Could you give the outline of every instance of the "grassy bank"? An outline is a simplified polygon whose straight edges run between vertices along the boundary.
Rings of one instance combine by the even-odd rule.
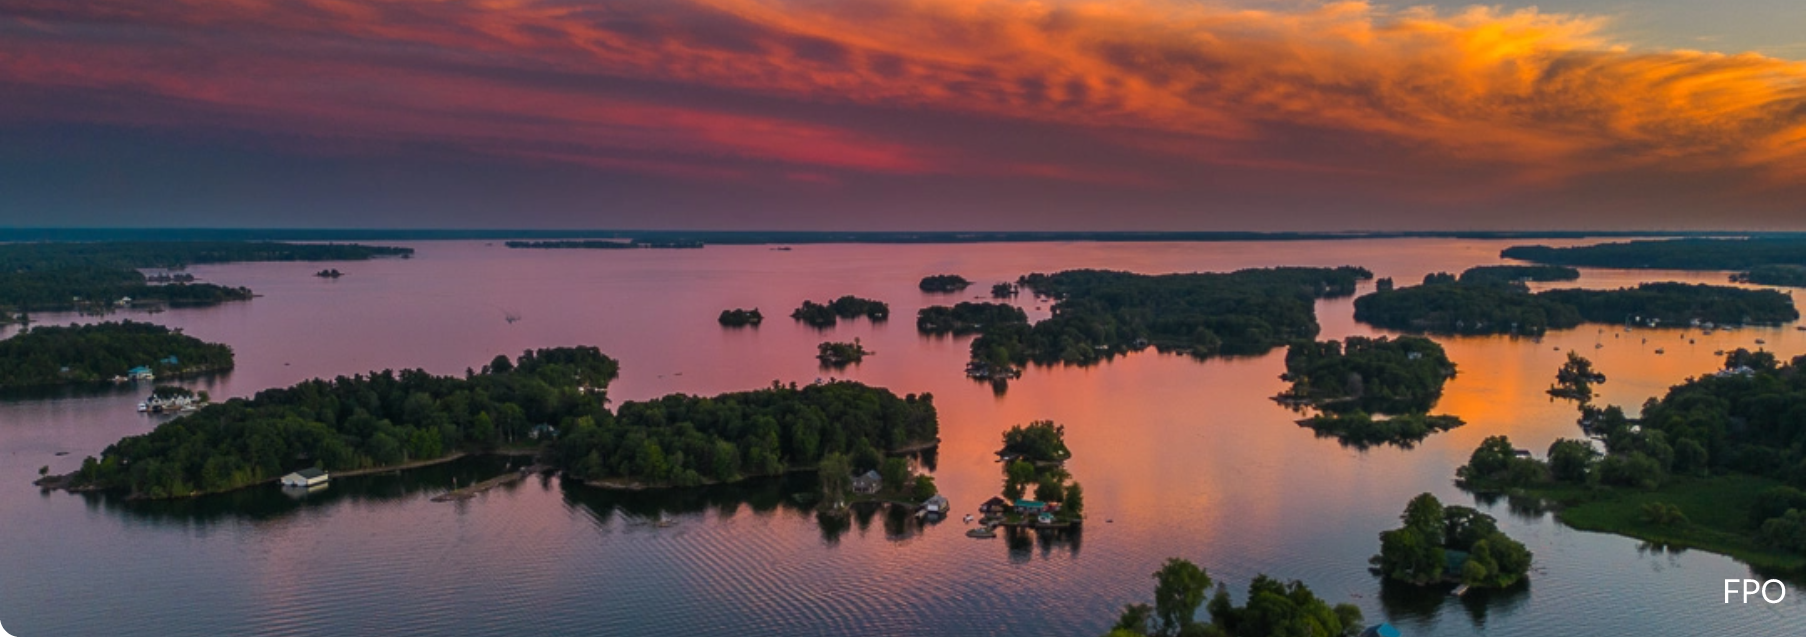
[[[1759,493],[1782,484],[1778,481],[1741,474],[1728,474],[1704,478],[1677,478],[1655,490],[1646,491],[1617,488],[1564,485],[1545,485],[1511,491],[1559,505],[1558,519],[1569,526],[1583,530],[1617,534],[1666,545],[1686,547],[1726,555],[1761,569],[1799,572],[1806,569],[1806,557],[1760,545],[1747,519]],[[1679,507],[1688,521],[1673,525],[1659,525],[1644,520],[1643,506],[1656,501]]]

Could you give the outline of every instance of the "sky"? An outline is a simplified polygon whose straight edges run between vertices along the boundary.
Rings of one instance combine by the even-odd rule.
[[[1560,0],[1483,5],[1250,0],[1215,2],[1188,0],[135,0],[0,0],[0,226],[91,226],[1010,230],[1806,229],[1806,4],[1797,0]]]

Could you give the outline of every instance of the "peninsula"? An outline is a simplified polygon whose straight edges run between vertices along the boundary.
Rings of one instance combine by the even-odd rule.
[[[234,365],[233,349],[223,344],[209,343],[156,324],[126,321],[83,325],[30,327],[16,336],[0,341],[0,388],[101,382],[114,379],[180,377],[230,370]]]
[[[1459,279],[1445,273],[1432,273],[1418,286],[1379,290],[1355,300],[1355,320],[1388,329],[1447,334],[1543,333],[1547,330],[1577,327],[1583,322],[1683,326],[1699,321],[1723,324],[1786,322],[1800,318],[1790,297],[1772,290],[1750,290],[1735,287],[1665,282],[1613,290],[1555,289],[1532,294],[1521,280],[1503,282],[1489,276],[1463,276]]]

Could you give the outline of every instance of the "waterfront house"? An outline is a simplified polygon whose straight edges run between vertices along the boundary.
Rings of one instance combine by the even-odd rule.
[[[316,467],[309,467],[286,475],[281,478],[281,484],[285,487],[310,487],[327,483],[330,475],[325,471]]]
[[[1046,503],[1030,500],[1017,500],[1014,504],[1015,512],[1032,515],[1037,515],[1046,511],[1048,507]]]
[[[945,496],[937,493],[926,500],[923,505],[924,511],[930,514],[945,514],[949,509],[949,501]]]
[[[1000,515],[1008,512],[1012,507],[1012,502],[999,496],[994,496],[980,505],[980,512],[989,515]]]
[[[139,366],[128,370],[126,377],[132,380],[154,380],[154,375],[149,367],[145,366]]]
[[[1361,637],[1401,637],[1400,631],[1389,623],[1382,623],[1376,626],[1369,627],[1361,633]]]
[[[882,477],[874,470],[870,470],[865,473],[854,477],[852,481],[852,487],[855,493],[864,494],[869,495],[878,492],[882,486]]]

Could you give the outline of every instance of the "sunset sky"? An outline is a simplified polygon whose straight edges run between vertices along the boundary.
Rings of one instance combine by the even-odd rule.
[[[1564,0],[1538,3],[1397,5],[1293,0],[1096,2],[973,0],[0,0],[0,225],[85,226],[646,228],[913,230],[1727,228],[1806,230],[1806,1]]]

